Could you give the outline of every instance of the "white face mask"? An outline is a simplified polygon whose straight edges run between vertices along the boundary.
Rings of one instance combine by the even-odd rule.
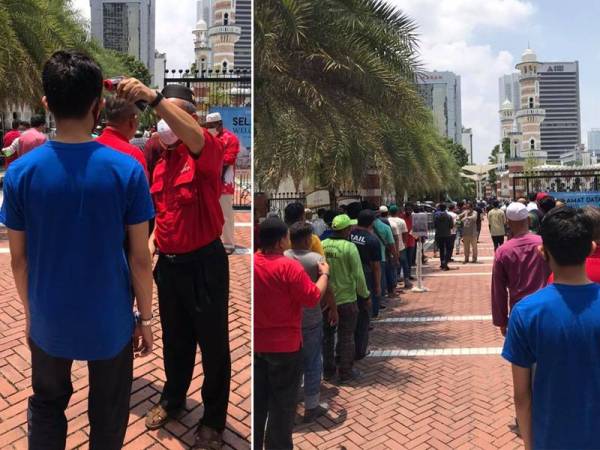
[[[176,143],[179,139],[164,120],[165,119],[161,119],[157,125],[157,131],[159,135],[160,140],[166,145],[170,146]]]
[[[209,133],[213,136],[217,136],[218,132],[219,131],[215,128],[209,128],[207,129]]]

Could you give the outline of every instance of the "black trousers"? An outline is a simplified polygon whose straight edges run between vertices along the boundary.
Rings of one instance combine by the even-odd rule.
[[[118,450],[122,448],[129,417],[129,405],[133,372],[133,358],[132,343],[128,342],[122,351],[115,357],[109,360],[88,361],[89,380],[88,413],[90,428],[89,450]],[[62,450],[66,448],[67,424],[65,412],[73,391],[71,376],[72,360],[54,357],[46,353],[30,340],[32,364],[32,381],[33,395],[29,398],[28,409],[28,441],[30,450]]]
[[[338,324],[335,326],[331,326],[328,321],[324,321],[323,356],[323,367],[325,375],[335,374],[337,365],[338,375],[342,378],[351,376],[355,355],[356,346],[355,341],[355,334],[358,316],[358,308],[356,302],[352,302],[337,306],[338,314]]]
[[[502,235],[500,236],[492,236],[492,238],[494,246],[494,251],[496,251],[498,247],[502,245],[504,242],[504,236]]]
[[[293,450],[292,434],[296,409],[297,397],[302,371],[302,351],[288,353],[254,353],[254,359],[253,398],[254,406],[253,429],[253,450],[260,450],[264,448],[271,450]]]
[[[159,307],[163,337],[163,352],[166,380],[161,397],[161,403],[170,413],[184,406],[193,373],[197,347],[201,350],[204,379],[201,391],[204,413],[201,424],[218,431],[223,431],[225,427],[229,397],[231,374],[228,319],[229,285],[229,272],[228,259],[221,241],[217,240],[193,253],[175,257],[160,255],[154,271],[154,276],[158,289]]]
[[[357,301],[358,313],[355,334],[355,360],[363,359],[366,355],[368,347],[369,337],[370,313],[369,309],[367,305],[368,299],[359,297]]]
[[[447,266],[450,260],[451,256],[451,247],[452,239],[451,235],[446,237],[436,237],[435,240],[437,244],[439,249],[440,260],[440,264],[443,268]]]

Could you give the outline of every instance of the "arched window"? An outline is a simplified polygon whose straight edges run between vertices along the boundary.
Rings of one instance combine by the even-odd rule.
[[[223,61],[222,64],[223,73],[224,72],[226,72],[228,67],[228,65],[227,61]]]
[[[534,151],[535,149],[535,139],[532,138],[530,141],[530,150]]]
[[[529,97],[529,107],[530,109],[534,108],[534,101],[533,97]]]
[[[226,26],[228,25],[229,18],[229,14],[228,13],[224,13],[223,20],[223,25]]]

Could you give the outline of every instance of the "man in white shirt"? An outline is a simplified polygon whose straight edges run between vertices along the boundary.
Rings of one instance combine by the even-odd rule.
[[[456,241],[457,232],[457,228],[456,223],[459,215],[455,211],[457,206],[451,203],[448,207],[447,214],[450,215],[453,221],[453,226],[451,230],[451,235],[453,239],[451,246],[448,250],[449,252],[449,261],[453,261],[452,258]]]
[[[398,238],[396,242],[400,263],[398,270],[398,275],[400,275],[400,270],[402,270],[402,276],[404,280],[404,288],[411,288],[412,284],[410,281],[410,264],[408,258],[406,246],[406,240],[408,236],[408,228],[404,219],[398,217],[399,210],[396,205],[390,205],[389,210],[389,215],[388,219],[394,233],[394,228],[396,228],[398,232]]]

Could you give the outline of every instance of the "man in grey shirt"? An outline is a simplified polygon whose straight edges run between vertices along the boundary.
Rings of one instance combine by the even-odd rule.
[[[304,308],[302,322],[303,345],[302,349],[304,377],[304,401],[305,409],[304,422],[309,423],[327,412],[327,403],[320,404],[320,386],[322,371],[323,312],[321,303],[312,308]],[[301,263],[312,281],[316,281],[319,276],[318,262],[323,261],[324,257],[318,253],[310,251],[313,230],[311,224],[304,222],[297,222],[290,227],[290,236],[292,249],[285,251],[285,256],[296,260]],[[327,320],[333,323],[337,322],[337,311],[334,298],[329,288],[324,297]]]

